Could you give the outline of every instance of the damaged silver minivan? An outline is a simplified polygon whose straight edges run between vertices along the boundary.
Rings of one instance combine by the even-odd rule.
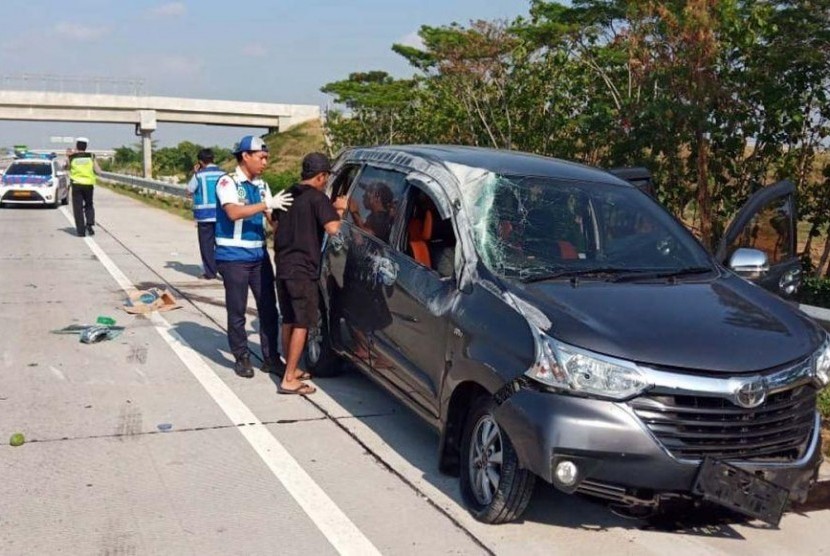
[[[565,492],[594,495],[634,509],[655,509],[670,500],[704,499],[776,524],[789,501],[805,499],[822,461],[816,395],[830,380],[830,345],[827,334],[797,309],[763,287],[786,296],[796,289],[800,275],[795,250],[795,205],[792,185],[785,182],[762,190],[734,220],[716,257],[710,254],[669,212],[632,184],[599,169],[521,153],[452,146],[393,146],[349,149],[338,158],[328,189],[331,196],[348,195],[349,207],[339,234],[327,239],[321,278],[322,311],[319,329],[311,332],[306,357],[316,376],[333,375],[347,359],[439,431],[441,470],[458,474],[464,500],[475,517],[490,524],[514,520],[525,510],[538,477]]]

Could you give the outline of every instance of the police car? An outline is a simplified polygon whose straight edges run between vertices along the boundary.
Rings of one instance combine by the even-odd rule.
[[[68,178],[57,158],[39,155],[28,154],[14,160],[4,171],[0,180],[0,206],[19,204],[47,205],[55,208],[60,204],[67,205],[69,198],[69,185]]]

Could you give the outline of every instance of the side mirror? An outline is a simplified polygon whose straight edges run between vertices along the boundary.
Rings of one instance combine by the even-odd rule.
[[[728,267],[741,277],[752,280],[760,278],[769,271],[768,257],[764,252],[756,249],[746,248],[738,248],[732,255],[729,260]]]

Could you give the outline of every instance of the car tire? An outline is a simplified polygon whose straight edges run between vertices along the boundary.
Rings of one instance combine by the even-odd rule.
[[[329,331],[327,314],[322,311],[326,311],[321,307],[321,312],[317,328],[309,328],[305,351],[305,360],[307,369],[312,376],[324,378],[337,376],[342,373],[345,367],[345,361],[334,351]]]
[[[462,437],[460,471],[461,494],[471,514],[479,521],[490,524],[506,523],[519,518],[525,511],[532,497],[536,478],[534,474],[520,466],[518,456],[504,430],[499,427],[494,415],[495,403],[491,398],[482,397],[475,402],[467,416]]]

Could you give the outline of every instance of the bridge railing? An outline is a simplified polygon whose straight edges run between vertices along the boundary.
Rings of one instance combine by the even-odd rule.
[[[164,194],[183,198],[187,197],[187,191],[184,184],[176,184],[134,176],[123,174],[108,172],[101,172],[100,177],[105,180],[146,190],[153,191]]]

